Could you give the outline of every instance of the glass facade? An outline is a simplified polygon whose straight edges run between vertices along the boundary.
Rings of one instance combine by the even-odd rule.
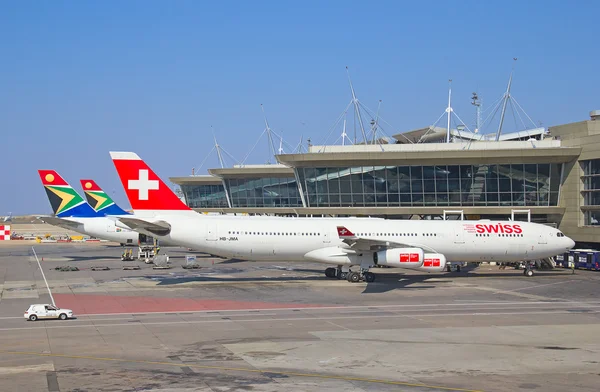
[[[584,216],[585,218],[585,225],[588,226],[600,226],[600,211],[586,211]]]
[[[585,160],[580,162],[583,172],[582,182],[583,186],[584,206],[600,206],[600,159],[595,159],[593,160]],[[584,211],[584,225],[589,226],[600,226],[600,211],[594,210]]]
[[[312,168],[296,168],[297,174],[302,185],[308,207],[389,207],[434,206],[557,206],[562,170],[562,164],[487,164],[483,165],[390,166],[379,166]]]
[[[583,178],[582,176],[584,195],[584,206],[600,206],[600,159],[595,159],[593,160],[589,160],[581,161],[581,165],[583,170]]]
[[[187,205],[191,208],[227,208],[228,206],[227,200],[223,185],[180,185],[181,191],[183,192]]]
[[[251,178],[247,179],[239,178],[230,179],[228,178],[224,179],[231,201],[232,207],[302,207],[302,203],[295,178]]]

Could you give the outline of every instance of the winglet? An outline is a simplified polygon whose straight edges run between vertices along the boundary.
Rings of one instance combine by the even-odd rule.
[[[350,230],[343,226],[337,226],[337,230],[339,238],[344,239],[352,238],[356,238],[356,236]]]

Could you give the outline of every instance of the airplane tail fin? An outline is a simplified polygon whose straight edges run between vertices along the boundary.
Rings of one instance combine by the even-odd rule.
[[[97,185],[94,180],[88,179],[82,179],[80,181],[86,197],[88,204],[90,204],[95,211],[107,215],[129,215],[129,213],[124,210],[113,201],[112,198]]]
[[[337,226],[337,232],[340,239],[348,239],[357,238],[354,233],[353,234],[350,230],[343,226]]]
[[[192,211],[189,207],[182,202],[179,198],[152,170],[135,152],[110,152],[111,157],[127,195],[129,201],[134,211]]]
[[[55,171],[51,170],[38,170],[39,175],[46,192],[54,213],[58,217],[89,217],[100,216],[89,204],[85,202],[79,194]]]

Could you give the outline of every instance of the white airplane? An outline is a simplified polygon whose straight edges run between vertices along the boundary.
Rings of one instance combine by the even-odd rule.
[[[126,228],[118,227],[115,219],[105,216],[109,214],[128,214],[117,206],[107,194],[98,192],[98,205],[102,203],[102,209],[94,210],[55,170],[38,170],[39,174],[55,216],[51,217],[37,217],[43,222],[97,238],[124,244],[138,244],[139,233]]]
[[[375,265],[426,271],[444,271],[447,262],[516,261],[536,260],[551,257],[566,251],[574,246],[574,241],[555,228],[535,223],[506,221],[467,221],[391,220],[364,218],[300,218],[203,216],[188,208],[136,153],[130,152],[110,152],[111,156],[134,212],[134,216],[118,218],[120,222],[137,231],[143,232],[182,246],[225,257],[259,261],[315,261],[336,266],[325,269],[328,277],[346,278],[354,283],[363,279],[369,282],[374,281],[375,275],[368,270]],[[526,274],[531,277],[534,271],[527,269]]]

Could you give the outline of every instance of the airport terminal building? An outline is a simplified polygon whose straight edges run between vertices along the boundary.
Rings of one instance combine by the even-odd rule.
[[[278,165],[249,165],[229,168],[209,169],[209,175],[169,178],[174,183],[179,185],[188,205],[200,212],[297,215],[378,216],[401,219],[437,219],[451,215],[455,220],[459,213],[465,219],[523,219],[556,225],[580,244],[600,248],[600,112],[592,112],[589,120],[521,133],[503,135],[500,141],[489,140],[480,136],[452,130],[452,143],[445,143],[445,131],[426,128],[394,136],[396,144],[375,144],[310,146],[307,153],[277,155]]]

